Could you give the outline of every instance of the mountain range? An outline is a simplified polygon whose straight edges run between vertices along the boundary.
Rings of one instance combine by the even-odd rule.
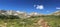
[[[22,18],[24,18],[34,16],[42,16],[44,14],[40,14],[36,12],[31,12],[33,13],[28,14],[25,12],[18,11],[8,10],[0,10],[0,16],[1,14],[4,15],[11,15],[18,16]],[[54,12],[51,14],[48,15],[60,15],[60,10],[55,12]]]

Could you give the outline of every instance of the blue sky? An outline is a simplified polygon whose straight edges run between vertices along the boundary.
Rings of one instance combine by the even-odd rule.
[[[34,12],[42,13],[43,14],[49,14],[58,10],[60,9],[60,4],[60,0],[0,0],[0,10],[16,10],[17,12],[17,10],[29,13]],[[58,9],[58,8],[59,8],[59,9]]]

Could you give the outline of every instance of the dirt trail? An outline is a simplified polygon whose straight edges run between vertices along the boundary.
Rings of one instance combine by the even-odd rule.
[[[39,26],[40,27],[49,27],[48,22],[47,22],[42,18],[40,18],[37,23]]]

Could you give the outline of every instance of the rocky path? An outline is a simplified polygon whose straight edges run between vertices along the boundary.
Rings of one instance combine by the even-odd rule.
[[[47,22],[42,18],[40,18],[37,23],[39,26],[40,27],[50,27],[48,23],[49,22]]]

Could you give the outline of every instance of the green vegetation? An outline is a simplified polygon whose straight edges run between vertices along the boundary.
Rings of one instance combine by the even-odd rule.
[[[40,27],[37,25],[37,21],[41,18],[45,19],[48,23],[50,25],[48,26],[55,27],[60,27],[60,16],[52,16],[54,15],[48,16],[40,16],[42,17],[38,16],[33,17],[35,16],[33,16],[29,18],[23,19],[19,18],[18,16],[14,16],[12,15],[8,16],[0,15],[0,26],[1,27],[1,25],[4,26],[6,24],[4,23],[8,23],[6,25],[6,27]]]

